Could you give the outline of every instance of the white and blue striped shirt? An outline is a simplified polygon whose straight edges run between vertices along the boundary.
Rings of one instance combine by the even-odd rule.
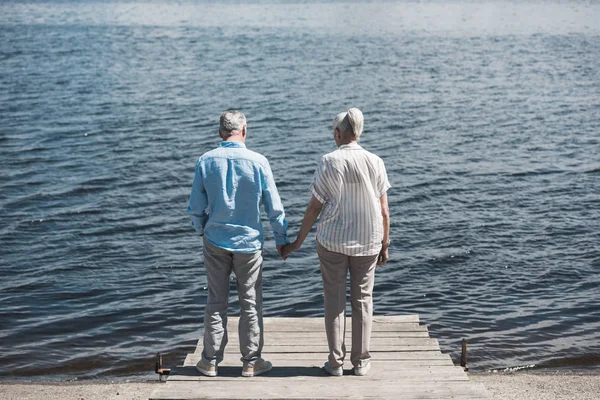
[[[317,239],[320,244],[330,251],[352,256],[361,256],[374,255],[380,252],[383,235],[383,219],[381,210],[380,199],[390,187],[384,164],[381,158],[365,150],[359,144],[352,143],[340,146],[337,150],[323,156],[318,165],[310,189],[313,194],[323,205],[317,230]]]

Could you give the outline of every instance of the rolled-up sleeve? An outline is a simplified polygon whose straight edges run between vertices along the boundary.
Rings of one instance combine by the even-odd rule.
[[[202,165],[200,160],[196,165],[195,174],[190,197],[188,203],[187,212],[191,218],[191,223],[195,230],[201,235],[203,235],[205,226],[208,218],[206,211],[208,204],[207,195],[204,187],[202,175]]]
[[[284,210],[274,179],[271,169],[268,163],[261,168],[262,190],[262,201],[274,235],[275,239],[277,245],[282,245],[288,243],[289,241],[287,237],[287,223]]]

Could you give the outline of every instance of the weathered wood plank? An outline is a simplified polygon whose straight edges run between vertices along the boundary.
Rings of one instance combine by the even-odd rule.
[[[308,383],[303,381],[294,381],[284,385],[269,384],[269,379],[251,379],[244,381],[243,390],[237,385],[230,384],[224,385],[218,381],[206,382],[170,382],[160,388],[152,395],[151,400],[169,400],[234,399],[338,399],[345,397],[350,398],[405,399],[470,399],[482,399],[489,398],[485,389],[481,384],[465,384],[465,382],[438,382],[434,384],[430,382],[408,382],[404,384],[392,385],[386,385],[379,381],[369,381],[364,379],[348,376],[335,378],[331,377]]]
[[[395,346],[428,346],[435,347],[440,345],[437,339],[423,338],[413,338],[375,337],[371,339],[371,350],[382,346],[386,347]],[[265,347],[274,347],[319,346],[328,346],[327,341],[325,336],[314,338],[297,339],[297,337],[287,338],[279,338],[278,340],[270,339],[268,335],[265,335]],[[237,335],[232,335],[228,340],[227,347],[232,347],[239,348],[239,340]],[[347,348],[351,343],[351,339],[345,342]]]
[[[266,385],[274,385],[295,383],[310,384],[331,378],[320,368],[314,367],[315,372],[308,372],[308,369],[301,369],[297,368],[280,368],[278,372],[269,373],[269,377],[267,381],[262,382]],[[379,378],[374,380],[388,385],[391,379],[397,379],[405,383],[421,382],[425,383],[432,382],[467,382],[470,380],[465,375],[440,373],[436,375],[428,374],[404,374],[399,372],[395,373],[387,373],[381,374]],[[220,384],[244,385],[243,380],[249,380],[241,376],[241,368],[235,368],[236,373],[227,373],[219,378]],[[203,384],[216,378],[208,378],[204,376],[188,376],[178,375],[169,378],[168,382],[198,382]],[[293,376],[291,371],[300,371],[304,374],[314,374],[307,376]],[[355,376],[351,371],[347,371],[347,376],[356,379],[362,379],[362,377]]]
[[[413,380],[456,381],[468,381],[468,377],[460,367],[446,366],[433,367],[429,366],[407,366],[398,361],[394,362],[378,363],[374,362],[369,373],[368,380],[391,381],[399,380],[406,381]],[[264,379],[268,378],[270,383],[280,382],[291,379],[302,380],[317,378],[329,377],[322,367],[322,362],[316,365],[309,362],[296,362],[289,360],[286,362],[280,361],[267,375],[256,378]],[[235,366],[226,366],[220,365],[218,371],[219,377],[207,377],[198,372],[194,367],[179,367],[172,370],[167,381],[237,381],[240,385],[244,379],[241,375],[242,369],[241,363]],[[350,364],[344,371],[345,375],[353,375]]]
[[[284,318],[264,317],[263,322],[265,331],[280,331],[284,332],[289,331],[295,332],[310,331],[314,331],[319,332],[324,331],[324,321],[323,317],[307,318],[294,318],[290,317]],[[416,314],[406,316],[397,316],[393,318],[389,317],[376,316],[373,320],[373,331],[396,331],[416,330],[420,331],[427,328],[419,324],[419,318]],[[227,325],[229,330],[237,329],[239,318],[238,316],[229,316]],[[346,325],[350,330],[352,318],[347,316]]]
[[[315,321],[323,321],[323,317],[264,317],[263,319],[265,324],[280,324],[284,325],[293,324],[311,323]],[[415,315],[405,315],[383,316],[377,315],[373,316],[373,323],[376,324],[403,323],[420,323],[419,315],[413,314]],[[230,319],[239,318],[238,316],[231,316]],[[347,316],[347,320],[351,320],[351,316]]]
[[[407,368],[419,367],[420,366],[424,367],[435,366],[454,366],[453,361],[449,358],[441,358],[437,359],[423,359],[401,360],[403,365]],[[194,354],[189,354],[185,360],[183,366],[194,366],[199,362],[200,356],[190,357]],[[287,361],[287,360],[275,357],[266,356],[266,359],[272,362],[276,367],[280,366],[282,361]],[[326,357],[321,357],[318,359],[306,360],[312,362],[313,365],[317,366],[321,365],[326,361]],[[237,358],[234,363],[223,362],[221,365],[228,366],[240,366],[241,362],[239,358]],[[387,359],[389,360],[378,360],[374,362],[384,362],[395,361]]]
[[[224,360],[219,364],[219,376],[211,378],[201,375],[194,367],[200,358],[202,339],[198,343],[197,352],[187,355],[184,367],[174,368],[168,382],[153,393],[151,400],[242,399],[329,399],[352,398],[407,399],[483,399],[489,398],[484,386],[468,382],[468,377],[460,367],[455,367],[449,356],[440,352],[437,340],[428,338],[427,328],[418,324],[418,316],[401,316],[397,317],[376,317],[371,344],[373,360],[369,375],[364,377],[354,376],[349,361],[342,377],[329,377],[321,367],[328,355],[323,318],[265,318],[265,344],[262,357],[274,363],[274,369],[265,375],[253,378],[241,378],[241,365],[237,333],[238,317],[230,317],[228,321],[229,339]],[[351,349],[350,319],[348,319],[346,340],[348,355]]]
[[[270,345],[266,344],[263,348],[263,352],[266,354],[273,353],[304,353],[308,352],[327,353],[330,351],[326,344],[307,345]],[[439,351],[439,345],[432,343],[433,344],[413,345],[388,345],[372,346],[370,350],[371,353],[385,352],[403,352],[426,351]],[[228,345],[225,349],[225,354],[239,354],[239,347],[236,345]],[[201,352],[203,348],[197,347],[195,352]],[[350,351],[352,346],[346,346],[348,354]]]
[[[264,338],[265,342],[295,341],[299,343],[308,341],[312,342],[316,340],[326,339],[326,334],[324,329],[320,331],[293,332],[271,331],[264,331]],[[372,332],[371,339],[380,338],[424,338],[429,339],[429,333],[426,329],[421,331],[405,331],[401,332],[389,331],[384,331]],[[233,330],[228,330],[229,341],[236,340],[238,333],[237,329]],[[346,342],[351,342],[352,335],[350,330],[348,330],[345,335]],[[200,346],[203,344],[203,332],[202,332],[198,341],[197,345]]]
[[[427,365],[433,365],[435,361],[453,364],[449,355],[440,353],[439,351],[424,351],[420,352],[402,352],[376,353],[372,354],[374,362],[384,361],[395,361],[427,363]],[[272,362],[278,362],[282,360],[292,360],[296,361],[309,360],[318,364],[324,362],[327,357],[327,353],[300,353],[296,354],[276,353],[263,353],[264,358]],[[240,353],[236,354],[227,354],[221,365],[230,365],[234,366],[240,364]],[[201,359],[201,352],[196,353],[191,353],[187,355],[184,365],[194,365]]]
[[[297,346],[266,346],[263,348],[264,354],[285,353],[300,354],[308,352],[316,352],[326,354],[329,352],[327,345],[317,346],[305,346],[299,345]],[[405,352],[414,352],[421,351],[425,352],[430,351],[439,351],[439,346],[382,346],[377,348],[373,348],[369,351],[374,355],[376,353]],[[234,346],[227,346],[225,353],[227,355],[239,355],[239,349]],[[351,348],[347,345],[347,351],[350,352]],[[199,353],[201,352],[202,348],[197,348]]]

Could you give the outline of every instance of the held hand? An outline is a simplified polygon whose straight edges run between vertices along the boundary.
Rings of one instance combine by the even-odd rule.
[[[285,260],[285,258],[283,256],[283,250],[287,244],[283,244],[285,245],[276,245],[277,250],[279,257]]]
[[[286,260],[288,256],[299,248],[296,241],[294,241],[283,246],[282,252],[280,255],[284,261],[285,260]]]
[[[378,256],[377,263],[377,265],[381,266],[385,265],[389,258],[388,253],[388,248],[386,247],[384,248],[382,248]]]

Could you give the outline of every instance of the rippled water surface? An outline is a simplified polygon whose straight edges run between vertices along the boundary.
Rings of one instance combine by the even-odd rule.
[[[512,2],[256,2],[240,5],[233,2],[113,2],[15,1],[0,3],[0,359],[0,375],[54,377],[143,376],[153,369],[154,353],[163,351],[170,366],[182,361],[198,339],[206,293],[200,243],[185,213],[196,157],[217,145],[218,116],[224,109],[239,108],[248,115],[248,146],[269,157],[294,237],[309,197],[308,187],[319,156],[335,148],[329,127],[334,115],[352,106],[362,108],[366,119],[362,145],[384,158],[392,186],[389,195],[392,219],[391,261],[376,272],[375,307],[377,314],[418,313],[446,352],[459,353],[461,337],[469,338],[471,369],[505,368],[525,365],[595,367],[600,366],[600,6],[594,3]],[[277,259],[269,227],[265,247],[265,314],[271,316],[322,316],[322,296],[313,233],[301,251],[283,263]]]

